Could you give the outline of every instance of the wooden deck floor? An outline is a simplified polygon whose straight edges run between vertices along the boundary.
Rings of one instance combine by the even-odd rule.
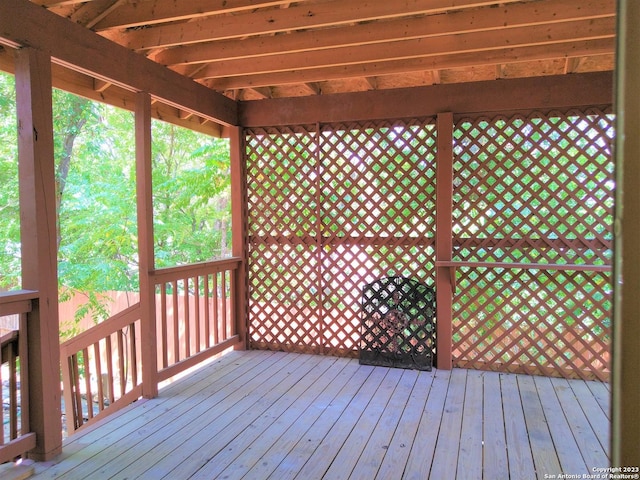
[[[230,353],[161,390],[159,398],[139,402],[98,425],[67,440],[62,456],[54,462],[36,465],[36,478],[93,479],[304,479],[481,479],[535,479],[546,475],[592,473],[591,468],[608,466],[609,422],[609,392],[607,384],[465,370],[422,372],[359,365],[354,359],[253,351]]]

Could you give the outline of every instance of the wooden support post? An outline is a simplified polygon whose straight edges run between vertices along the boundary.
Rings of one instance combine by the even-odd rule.
[[[242,129],[238,127],[229,127],[230,151],[231,189],[232,224],[232,255],[242,259],[237,271],[235,272],[234,299],[232,318],[235,323],[236,332],[239,336],[243,347],[248,348],[248,315],[247,311],[248,299],[248,286],[246,250],[245,238],[246,234],[246,178],[244,160],[244,141]]]
[[[46,53],[30,48],[24,48],[16,52],[15,70],[18,134],[22,261],[22,288],[37,291],[38,297],[27,319],[29,365],[28,369],[30,430],[36,433],[36,448],[29,453],[30,457],[40,461],[50,459],[59,454],[62,446],[59,329],[58,303],[56,212],[54,151],[53,140],[51,60]]]
[[[158,393],[157,342],[155,302],[155,286],[150,276],[155,267],[154,256],[153,210],[152,191],[151,113],[151,99],[148,93],[137,93],[136,98],[135,122],[137,206],[138,232],[139,272],[141,318],[141,341],[143,395],[146,399],[156,397]]]
[[[452,222],[453,166],[453,113],[442,113],[437,116],[437,147],[436,170],[436,261],[450,261],[452,257]],[[455,283],[455,271],[450,267],[438,267],[436,269],[436,297],[437,307],[436,320],[437,324],[436,333],[436,347],[437,369],[452,369],[452,307],[453,293],[452,288]]]
[[[640,235],[640,139],[640,98],[637,93],[638,83],[640,79],[640,32],[637,27],[640,17],[640,3],[635,0],[620,0],[618,4],[618,39],[616,105],[616,219],[615,223],[616,233],[614,279],[613,361],[612,370],[612,426],[611,463],[612,467],[638,466],[640,462],[640,398],[640,350],[637,345],[640,334],[640,297],[638,293],[640,286],[640,252],[636,244]]]

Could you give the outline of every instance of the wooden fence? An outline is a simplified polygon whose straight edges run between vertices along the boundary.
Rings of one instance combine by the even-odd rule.
[[[610,270],[612,242],[613,164],[610,146],[613,139],[613,118],[607,110],[592,109],[583,111],[537,112],[526,115],[462,118],[447,113],[434,118],[342,124],[245,129],[248,216],[247,241],[249,284],[249,339],[251,347],[355,356],[358,351],[362,286],[378,278],[393,275],[410,276],[438,289],[436,364],[443,367],[457,366],[607,380],[609,364],[612,280]]]
[[[19,317],[17,329],[0,337],[0,384],[2,388],[0,396],[2,403],[2,419],[3,427],[0,433],[0,464],[21,456],[36,447],[36,434],[31,432],[29,417],[28,349],[27,334],[27,314],[32,311],[32,303],[37,296],[37,292],[29,291],[0,292],[0,317],[14,315]],[[9,388],[3,388],[6,381]]]

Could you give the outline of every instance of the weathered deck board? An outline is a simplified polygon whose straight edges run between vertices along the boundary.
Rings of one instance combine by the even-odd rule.
[[[422,372],[359,365],[357,360],[296,354],[251,351],[229,353],[161,390],[159,398],[139,402],[73,436],[66,442],[64,452],[55,462],[36,464],[36,478],[85,479],[215,479],[361,479],[518,478],[544,478],[544,474],[589,474],[591,467],[607,465],[608,426],[608,388],[587,382],[463,370]]]
[[[500,379],[500,374],[492,372],[484,372],[483,377],[484,382],[483,386],[484,390],[483,407],[483,439],[484,443],[483,460],[483,478],[489,480],[499,478],[508,470],[508,462],[504,415]]]

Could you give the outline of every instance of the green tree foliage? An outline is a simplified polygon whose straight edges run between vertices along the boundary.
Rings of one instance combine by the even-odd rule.
[[[227,141],[208,137],[164,122],[154,121],[152,126],[153,156],[154,223],[157,267],[189,263],[227,256],[230,237],[230,196],[229,147]]]
[[[59,283],[61,301],[81,292],[88,300],[76,312],[76,320],[89,314],[98,322],[108,316],[102,291],[138,291],[138,273],[134,120],[131,113],[54,89],[53,100]],[[230,238],[230,190],[228,142],[161,122],[154,122],[152,131],[154,212],[156,235],[156,258],[158,267],[196,262],[227,255]],[[0,288],[13,289],[20,288],[20,239],[17,140],[14,78],[0,72],[0,231]],[[71,325],[70,334],[75,331],[74,322],[62,318]]]

